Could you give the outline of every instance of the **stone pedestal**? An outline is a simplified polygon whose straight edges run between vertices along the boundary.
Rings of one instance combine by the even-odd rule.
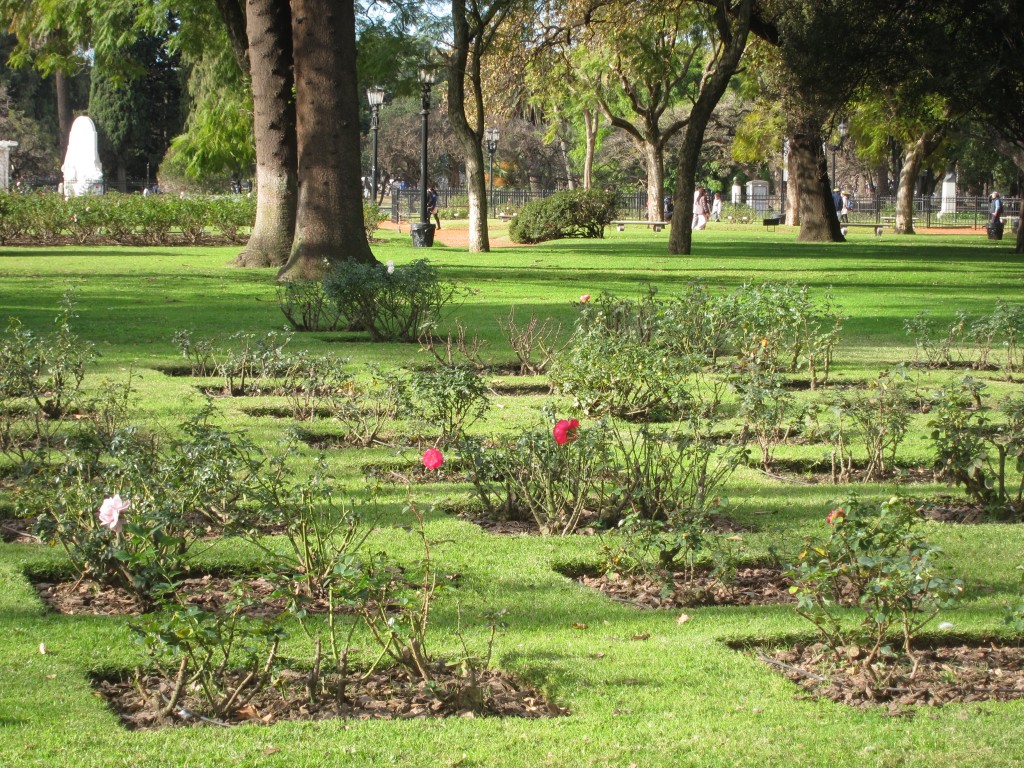
[[[943,179],[941,189],[941,206],[938,216],[941,217],[946,214],[955,214],[957,209],[957,176],[955,167],[948,170]]]
[[[10,173],[11,169],[10,158],[10,153],[13,148],[18,146],[18,142],[9,140],[2,140],[0,143],[0,190],[7,191],[10,189]]]

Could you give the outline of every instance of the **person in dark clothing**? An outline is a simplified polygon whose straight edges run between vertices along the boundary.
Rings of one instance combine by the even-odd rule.
[[[832,194],[832,199],[836,217],[839,218],[843,205],[842,196],[838,187],[833,189]]]
[[[428,188],[427,207],[428,221],[431,216],[433,216],[436,222],[436,230],[441,228],[438,212],[438,194],[436,188],[432,185]]]

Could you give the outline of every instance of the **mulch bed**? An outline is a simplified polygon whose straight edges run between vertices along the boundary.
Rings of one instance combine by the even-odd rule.
[[[73,582],[38,582],[34,585],[41,599],[47,607],[56,612],[67,615],[101,615],[106,616],[141,615],[142,607],[130,594],[120,589],[104,586],[90,580],[80,580]],[[285,599],[269,597],[276,587],[272,582],[262,577],[243,578],[204,575],[183,580],[176,594],[186,602],[209,611],[217,610],[229,602],[232,585],[242,581],[250,595],[258,601],[257,606],[246,614],[255,617],[272,617],[286,610]],[[310,612],[326,612],[328,606],[314,602],[309,607]]]
[[[364,678],[358,674],[346,675],[343,700],[339,703],[333,694],[341,678],[328,679],[329,696],[320,696],[314,703],[304,694],[308,671],[286,670],[275,673],[274,685],[262,690],[225,720],[203,717],[203,703],[192,693],[187,693],[174,713],[160,718],[160,710],[173,688],[172,681],[155,675],[143,676],[140,681],[142,692],[131,676],[94,681],[97,692],[120,717],[124,725],[133,731],[170,727],[214,725],[267,724],[284,721],[318,721],[330,719],[416,719],[446,717],[501,717],[540,718],[567,715],[568,711],[547,700],[539,693],[510,675],[497,670],[483,670],[478,675],[475,690],[468,689],[466,680],[451,667],[439,662],[431,671],[431,685],[412,678],[402,669],[381,670]]]
[[[646,609],[674,609],[692,607],[724,605],[739,606],[769,605],[795,602],[788,590],[792,582],[785,577],[780,569],[766,566],[749,566],[738,568],[730,584],[724,584],[707,571],[697,571],[691,578],[684,574],[672,574],[670,580],[663,581],[646,575],[586,574],[578,576],[578,581],[586,586],[599,590],[613,600]]]
[[[16,518],[2,518],[0,521],[0,541],[7,543],[28,543],[37,544],[42,541],[32,533],[34,526],[34,522],[28,519]]]
[[[992,509],[965,499],[959,499],[945,495],[922,500],[918,504],[918,511],[924,518],[943,523],[966,524],[1017,523],[1024,522],[1020,514],[1014,514],[1010,509]]]
[[[458,461],[446,461],[443,466],[435,470],[428,469],[421,464],[417,464],[397,466],[393,463],[369,463],[363,466],[364,475],[369,479],[381,483],[412,485],[439,483],[463,482],[465,477]]]
[[[540,530],[535,520],[527,514],[521,519],[495,519],[484,512],[482,508],[472,502],[461,502],[448,500],[445,504],[444,511],[479,527],[489,534],[514,536],[523,535],[540,535]],[[587,536],[597,535],[610,529],[615,521],[603,520],[596,514],[584,514],[573,534]],[[722,515],[712,515],[710,519],[712,531],[719,533],[743,533],[753,530]]]
[[[880,685],[873,685],[858,664],[845,656],[839,657],[821,644],[809,644],[757,654],[760,658],[794,682],[805,692],[796,698],[822,698],[857,707],[885,706],[892,715],[913,714],[912,707],[990,701],[1003,701],[1024,698],[1024,648],[998,646],[994,644],[976,645],[959,644],[916,650],[919,663],[916,675],[911,679],[912,663],[905,659],[892,667],[892,676]]]
[[[779,481],[810,485],[833,484],[832,470],[828,461],[810,459],[806,460],[794,459],[775,459],[768,471],[762,470],[766,476]],[[935,483],[935,473],[931,467],[917,466],[899,466],[873,478],[871,482],[896,481],[911,483]],[[839,484],[867,482],[865,467],[854,465],[848,477]],[[756,464],[753,469],[761,469]]]
[[[549,395],[554,391],[549,383],[503,382],[492,382],[489,387],[492,393],[496,395],[513,396],[544,396]]]

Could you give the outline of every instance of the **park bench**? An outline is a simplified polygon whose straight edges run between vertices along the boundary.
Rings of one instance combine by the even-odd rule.
[[[669,226],[670,222],[666,221],[634,220],[615,220],[610,223],[616,226],[617,231],[623,231],[627,225],[641,225],[650,227],[656,232],[660,232],[664,227]]]
[[[771,228],[773,232],[774,228],[782,224],[782,219],[781,215],[776,217],[763,218],[763,225],[766,229]]]
[[[516,214],[504,213],[500,213],[496,215],[498,219],[503,222],[509,222]]]
[[[885,228],[891,228],[892,224],[882,223],[883,224],[875,223],[840,223],[841,228],[872,228],[877,236],[881,236]]]

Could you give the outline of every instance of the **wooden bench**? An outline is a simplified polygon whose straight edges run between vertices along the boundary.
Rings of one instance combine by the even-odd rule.
[[[655,232],[659,232],[665,227],[670,225],[670,221],[630,220],[614,220],[609,223],[617,227],[617,231],[623,231],[627,225],[641,225],[651,227]]]
[[[763,225],[766,229],[771,228],[774,232],[774,228],[782,224],[782,219],[781,215],[776,217],[763,218]]]

